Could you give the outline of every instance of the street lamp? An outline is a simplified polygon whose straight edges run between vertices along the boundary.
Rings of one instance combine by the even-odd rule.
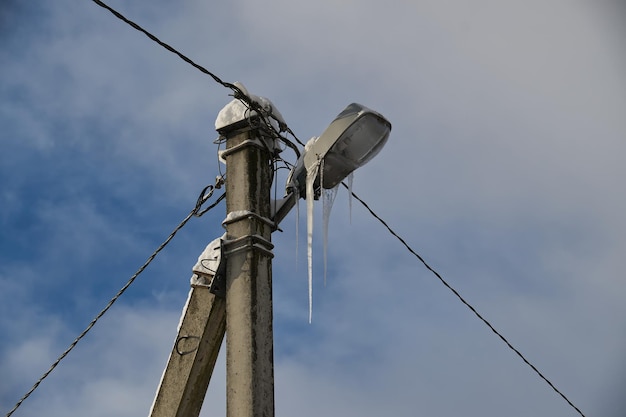
[[[320,137],[310,140],[289,176],[285,198],[271,205],[270,192],[272,179],[271,162],[279,148],[275,136],[267,133],[266,124],[253,123],[267,113],[271,116],[270,124],[275,128],[285,122],[269,100],[248,94],[244,87],[238,83],[239,88],[256,106],[234,100],[221,110],[216,121],[216,130],[226,139],[226,148],[221,154],[227,166],[225,235],[211,244],[199,258],[200,270],[193,272],[208,276],[204,280],[192,280],[192,288],[179,325],[178,333],[150,413],[151,417],[198,416],[225,333],[228,333],[226,351],[227,417],[274,416],[273,329],[271,261],[273,256],[271,234],[307,189],[334,188],[348,175],[376,155],[388,139],[392,125],[383,116],[356,103],[350,105],[336,117]],[[205,268],[202,262],[217,257],[216,245],[220,245],[218,267]],[[315,194],[311,192],[308,201],[311,205]],[[210,278],[213,269],[220,271]]]
[[[358,103],[352,103],[345,108],[330,124],[320,136],[312,139],[306,144],[304,153],[297,161],[287,180],[286,190],[287,196],[276,204],[274,218],[276,224],[280,223],[295,204],[298,198],[305,196],[307,173],[314,170],[315,177],[313,186],[315,197],[319,196],[320,186],[326,189],[331,189],[335,187],[352,172],[366,163],[378,154],[387,141],[391,130],[391,123],[380,114]]]

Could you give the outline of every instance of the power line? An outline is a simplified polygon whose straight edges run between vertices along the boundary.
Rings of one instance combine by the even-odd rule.
[[[222,187],[219,182],[221,179],[219,176],[216,180],[216,186],[209,186],[202,190],[194,208],[190,212],[170,234],[160,246],[152,253],[141,267],[136,271],[119,291],[95,317],[83,331],[57,359],[50,367],[35,383],[31,388],[14,406],[5,416],[10,417],[21,405],[39,386],[59,364],[74,348],[78,343],[93,327],[96,323],[112,306],[129,287],[135,280],[149,265],[154,259],[166,246],[174,237],[180,229],[182,229],[193,216],[198,217],[217,205],[225,198],[224,192],[215,202],[205,209],[201,211],[202,206],[212,195],[215,188]]]
[[[267,121],[273,118],[279,125],[279,129],[292,135],[301,146],[305,145],[285,123],[277,118],[274,114],[263,109],[261,105],[253,100],[236,85],[232,83],[226,82],[212,72],[197,63],[170,45],[164,42],[135,22],[127,18],[119,12],[100,0],[91,0],[97,5],[107,10],[115,16],[167,50],[175,54],[181,59],[203,73],[209,76],[217,83],[224,87],[232,90],[235,98],[239,99],[244,103],[252,110],[263,116],[264,122],[277,139],[284,141],[299,157],[299,150],[288,139],[282,136],[275,130],[273,125]]]
[[[193,66],[197,69],[213,78],[214,81],[227,88],[229,88],[238,93],[243,95],[240,89],[233,84],[227,83],[223,81],[217,76],[202,66],[197,64],[189,58],[181,53],[146,30],[144,29],[136,23],[128,19],[120,13],[100,0],[92,0],[94,3],[110,12],[119,19],[123,21],[135,29],[141,32],[164,48],[180,57],[183,60]]]
[[[467,307],[473,312],[475,316],[479,319],[514,352],[543,380],[559,395],[575,410],[583,417],[586,417],[579,408],[575,406],[569,398],[564,394],[546,377],[516,348],[487,320],[467,301],[433,268],[415,251],[411,248],[405,240],[401,237],[359,197],[353,192],[351,192],[352,196],[358,200],[374,218],[376,218],[389,232],[403,244],[408,251],[421,261],[424,266],[437,277],[442,284],[447,288]],[[349,187],[344,183],[341,184],[350,191]]]

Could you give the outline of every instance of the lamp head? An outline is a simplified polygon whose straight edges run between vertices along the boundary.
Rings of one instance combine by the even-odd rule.
[[[319,190],[320,181],[323,188],[332,189],[353,171],[362,166],[378,154],[387,141],[391,130],[391,123],[380,114],[357,103],[352,103],[341,112],[318,138],[309,141],[303,154],[292,171],[287,182],[288,187],[297,187],[302,195],[305,185],[307,171],[316,164],[320,165],[314,187]]]

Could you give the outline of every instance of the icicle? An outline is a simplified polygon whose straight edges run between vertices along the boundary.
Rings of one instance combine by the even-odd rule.
[[[324,160],[322,160],[320,164],[320,181],[323,206],[323,248],[324,270],[324,286],[326,286],[327,270],[328,229],[331,210],[338,190],[338,185],[332,189],[323,189],[324,179]]]
[[[352,215],[351,217],[352,211],[352,198],[353,200],[352,191],[353,181],[354,175],[354,171],[348,175],[346,180],[347,182],[348,188],[349,208],[349,220],[351,225]]]
[[[308,278],[309,300],[309,324],[312,320],[312,249],[313,227],[313,213],[314,191],[314,184],[319,168],[319,160],[308,169],[307,168],[306,187],[307,217],[307,246],[308,268]]]
[[[296,209],[296,253],[296,271],[297,269],[298,263],[298,259],[299,237],[299,200],[300,198],[299,191],[298,187],[295,187],[293,192],[294,192],[295,203]]]
[[[323,227],[324,231],[323,240],[324,271],[324,286],[326,286],[327,268],[327,259],[328,237],[328,230],[330,215],[334,201],[338,191],[338,185],[332,189],[322,189],[323,207]]]

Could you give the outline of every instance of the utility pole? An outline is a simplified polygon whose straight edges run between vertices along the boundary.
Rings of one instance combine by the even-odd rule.
[[[227,166],[226,185],[227,218],[223,222],[227,236],[211,243],[200,257],[192,278],[192,287],[177,336],[151,410],[150,417],[198,417],[225,332],[227,333],[227,417],[274,417],[273,326],[271,260],[273,256],[271,238],[275,225],[271,218],[270,197],[274,141],[257,115],[219,129],[220,135],[226,139],[226,149],[222,154]],[[203,261],[215,259],[218,248],[221,265],[212,271],[204,266]]]
[[[227,417],[274,417],[273,321],[271,261],[273,257],[271,234],[304,192],[304,184],[323,167],[324,173],[316,182],[316,187],[332,188],[336,186],[344,177],[376,155],[389,136],[391,124],[379,114],[356,103],[349,105],[329,126],[320,137],[309,142],[289,175],[286,197],[271,204],[270,196],[274,159],[280,150],[267,123],[285,124],[280,114],[266,98],[250,96],[259,109],[268,114],[260,115],[239,99],[234,100],[221,110],[216,121],[216,128],[227,147],[220,156],[225,159],[227,169],[226,184],[227,218],[222,222],[227,234],[210,243],[201,255],[193,269],[192,286],[175,342],[150,413],[150,417],[198,417],[224,335],[227,334]]]
[[[273,141],[258,119],[246,120],[244,126],[238,130],[234,124],[220,133],[226,137],[226,149],[222,155],[225,159],[227,168],[226,189],[227,218],[224,222],[227,235],[223,253],[226,259],[227,401],[227,417],[274,417],[273,329],[271,260],[273,256],[271,239],[274,223],[271,219],[270,201],[272,154],[274,147]]]

